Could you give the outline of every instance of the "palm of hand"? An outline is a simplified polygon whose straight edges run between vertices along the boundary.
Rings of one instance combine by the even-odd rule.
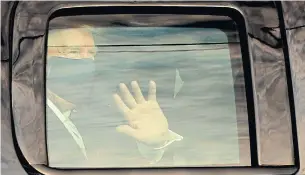
[[[125,84],[121,84],[120,87],[121,95],[125,101],[125,104],[119,95],[115,94],[114,97],[115,101],[129,123],[129,125],[122,125],[116,128],[118,131],[128,135],[136,139],[141,142],[151,145],[156,145],[165,142],[168,136],[168,124],[167,120],[162,111],[156,99],[156,86],[154,82],[150,82],[149,92],[147,101],[145,100],[137,83],[132,81],[132,88],[135,94],[133,98],[131,94],[128,90]]]

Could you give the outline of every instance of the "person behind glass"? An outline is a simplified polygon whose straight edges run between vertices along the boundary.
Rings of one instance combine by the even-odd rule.
[[[93,75],[95,70],[94,63],[94,58],[96,51],[94,39],[90,29],[85,28],[66,29],[54,30],[49,33],[48,42],[47,79],[47,104],[49,108],[60,120],[65,126],[84,154],[87,158],[86,148],[81,135],[78,131],[77,128],[70,119],[70,115],[75,111],[81,109],[90,102],[90,89],[92,86]],[[150,161],[151,164],[155,164],[161,160],[165,153],[168,146],[173,142],[182,140],[183,137],[169,130],[168,122],[158,103],[156,96],[157,88],[155,81],[149,81],[149,91],[146,98],[142,93],[137,81],[132,81],[131,85],[134,97],[124,83],[119,84],[120,93],[112,95],[116,103],[118,108],[129,123],[126,125],[120,125],[115,129],[120,133],[125,134],[136,140],[140,154]],[[72,71],[74,70],[82,70],[80,71]]]

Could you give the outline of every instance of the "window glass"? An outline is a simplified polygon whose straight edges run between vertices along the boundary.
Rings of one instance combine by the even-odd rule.
[[[216,166],[249,165],[241,161],[242,153],[250,160],[248,153],[249,147],[242,147],[241,137],[248,138],[248,133],[241,133],[241,128],[247,128],[247,114],[239,112],[245,110],[246,102],[242,100],[243,105],[238,105],[238,99],[245,99],[244,81],[237,81],[238,77],[244,78],[240,66],[242,62],[236,29],[227,31],[211,26],[204,27],[172,26],[152,25],[144,27],[133,21],[128,25],[112,26],[109,17],[107,25],[102,19],[107,19],[97,16],[87,16],[78,21],[72,17],[55,18],[50,23],[50,28],[48,36],[46,76],[47,98],[47,139],[49,166],[54,167],[74,168],[95,167],[115,167]],[[102,22],[89,24],[81,21],[99,20]],[[70,26],[62,21],[74,21]],[[58,20],[57,27],[52,27]],[[230,21],[233,27],[235,21]]]

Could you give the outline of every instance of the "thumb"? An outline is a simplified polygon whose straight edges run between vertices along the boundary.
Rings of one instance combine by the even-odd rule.
[[[117,132],[122,133],[123,133],[136,139],[138,139],[138,135],[136,130],[128,125],[121,125],[116,128]]]

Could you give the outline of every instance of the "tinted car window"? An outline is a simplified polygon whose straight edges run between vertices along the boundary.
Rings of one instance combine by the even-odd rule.
[[[237,94],[245,88],[236,88],[236,70],[241,68],[233,66],[234,62],[242,62],[242,57],[233,57],[231,47],[232,41],[228,37],[228,33],[218,28],[190,27],[172,27],[156,26],[144,27],[130,26],[126,27],[86,25],[80,22],[78,27],[64,26],[59,29],[50,29],[48,39],[47,72],[47,131],[49,163],[51,167],[106,167],[197,166],[218,166],[247,165],[240,162],[240,129],[238,125],[238,115]],[[240,56],[240,47],[233,51]],[[237,35],[237,30],[229,32]],[[139,90],[143,95],[143,99],[139,94]],[[238,37],[234,42],[238,44]]]

